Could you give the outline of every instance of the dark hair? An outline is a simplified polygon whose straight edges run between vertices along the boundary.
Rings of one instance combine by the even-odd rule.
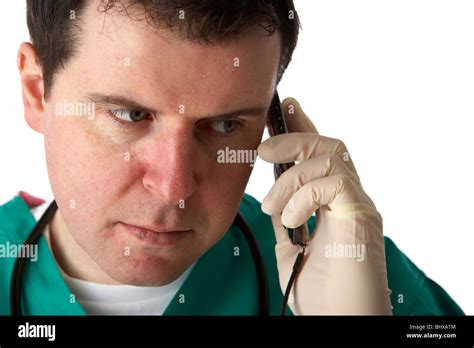
[[[299,19],[292,0],[128,0],[124,1],[116,0],[102,0],[98,7],[99,11],[106,12],[112,9],[138,20],[146,19],[150,24],[160,28],[166,28],[177,32],[183,39],[210,44],[236,39],[245,29],[257,25],[266,30],[270,36],[276,32],[280,34],[282,47],[277,82],[281,78],[290,61],[297,42],[300,24]],[[81,17],[88,0],[27,0],[27,23],[32,43],[37,53],[43,72],[45,100],[48,98],[55,73],[62,69],[78,48],[81,30]],[[137,12],[137,4],[142,10],[140,18],[135,18],[133,14]],[[184,12],[185,20],[179,18]]]

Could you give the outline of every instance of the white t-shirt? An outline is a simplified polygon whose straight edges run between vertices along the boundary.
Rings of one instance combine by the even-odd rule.
[[[70,277],[62,271],[63,277],[72,294],[76,295],[76,300],[79,302],[87,314],[92,315],[162,315],[169,304],[194,267],[194,262],[181,276],[171,283],[164,286],[156,287],[142,287],[127,285],[115,285],[101,284]],[[30,210],[37,221],[49,206],[52,202],[48,202]]]

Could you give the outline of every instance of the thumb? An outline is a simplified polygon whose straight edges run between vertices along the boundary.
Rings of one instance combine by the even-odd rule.
[[[281,104],[281,108],[284,115],[288,130],[288,132],[293,132],[314,133],[319,134],[316,128],[312,122],[302,109],[298,101],[294,98],[289,97],[283,100]]]
[[[286,242],[290,242],[290,238],[288,232],[281,222],[281,216],[279,215],[272,215],[271,217],[273,228],[275,233],[276,241],[277,243]]]
[[[271,219],[273,227],[275,234],[276,243],[279,244],[286,242],[288,243],[295,248],[298,249],[297,245],[292,244],[291,239],[289,235],[289,233],[285,226],[282,223],[281,218],[281,214],[276,214],[278,215],[271,215]],[[309,234],[302,237],[304,238],[303,242],[307,243],[310,238]]]

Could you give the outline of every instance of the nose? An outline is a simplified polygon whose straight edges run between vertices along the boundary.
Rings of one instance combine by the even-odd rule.
[[[146,169],[143,179],[143,184],[145,188],[160,199],[165,205],[179,205],[186,201],[193,193],[197,188],[197,184],[195,176],[196,168],[196,144],[193,145],[193,138],[192,131],[188,130],[183,127],[177,128],[169,129],[157,136],[147,143],[145,153],[145,160]]]

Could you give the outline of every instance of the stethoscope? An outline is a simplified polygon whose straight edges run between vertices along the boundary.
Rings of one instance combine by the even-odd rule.
[[[259,315],[265,316],[269,314],[268,283],[262,256],[257,241],[244,217],[238,212],[234,220],[234,222],[243,233],[250,248],[255,266],[257,275],[258,285],[259,307]],[[11,280],[10,298],[11,314],[17,316],[22,316],[21,299],[21,289],[22,275],[26,262],[26,258],[16,258],[14,265]],[[37,244],[47,225],[52,219],[58,208],[56,202],[53,201],[39,220],[26,240],[24,244],[29,245]]]

